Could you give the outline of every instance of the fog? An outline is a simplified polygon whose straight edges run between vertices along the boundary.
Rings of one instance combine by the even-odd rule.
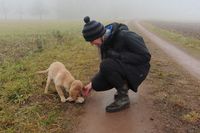
[[[21,20],[34,19],[44,20],[49,19],[81,19],[87,15],[94,19],[135,19],[156,20],[179,21],[189,21],[200,22],[200,1],[196,0],[153,0],[149,1],[145,0],[0,0],[0,19],[4,20],[15,19]]]

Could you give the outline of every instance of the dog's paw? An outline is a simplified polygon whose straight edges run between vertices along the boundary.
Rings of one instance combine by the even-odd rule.
[[[69,97],[65,100],[71,102],[75,100],[71,97]]]
[[[67,101],[67,99],[63,98],[61,98],[61,102],[63,102],[63,103]]]
[[[76,103],[83,103],[85,101],[83,97],[78,97],[76,101]]]

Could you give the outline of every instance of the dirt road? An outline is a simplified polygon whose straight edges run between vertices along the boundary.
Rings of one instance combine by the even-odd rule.
[[[165,132],[160,130],[159,125],[159,120],[155,120],[155,111],[152,109],[153,101],[149,100],[148,93],[149,85],[144,83],[140,86],[139,93],[136,94],[130,91],[129,94],[131,102],[130,108],[120,112],[116,113],[105,113],[105,106],[109,104],[109,103],[113,101],[113,94],[116,92],[113,90],[99,93],[93,92],[91,96],[87,100],[85,107],[85,113],[81,120],[80,124],[74,132],[77,133],[150,133]],[[173,58],[192,74],[198,78],[200,74],[200,66],[198,61],[174,47],[163,40],[160,39],[153,34],[149,32],[137,22],[136,25],[145,35],[149,37],[152,42],[156,44],[160,47],[168,54]]]

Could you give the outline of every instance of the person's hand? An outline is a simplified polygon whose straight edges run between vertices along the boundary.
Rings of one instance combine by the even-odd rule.
[[[91,82],[84,87],[82,92],[83,96],[88,96],[90,92],[92,89],[92,83]]]
[[[117,52],[113,50],[108,50],[107,53],[107,57],[112,58],[120,59],[121,58],[120,53]]]

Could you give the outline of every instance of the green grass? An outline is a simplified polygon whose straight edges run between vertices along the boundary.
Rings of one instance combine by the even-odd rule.
[[[200,56],[200,40],[198,40],[198,39],[186,36],[183,36],[182,34],[175,32],[164,29],[157,27],[156,26],[156,25],[149,23],[145,22],[147,23],[144,23],[145,27],[146,27],[151,31],[155,33],[161,37],[169,41],[174,43],[175,44],[180,48],[181,48],[189,53],[194,56],[199,58]]]
[[[3,28],[0,32],[0,39],[4,41],[7,45],[0,43],[0,47],[4,49],[8,49],[4,59],[1,63],[0,70],[0,124],[0,131],[5,132],[69,132],[73,126],[76,122],[72,115],[66,116],[67,112],[72,112],[79,115],[82,110],[82,105],[76,105],[68,103],[61,103],[57,93],[52,93],[54,88],[53,83],[50,87],[50,94],[43,94],[47,75],[38,75],[34,73],[37,71],[46,69],[53,61],[59,61],[63,63],[76,78],[82,80],[85,85],[97,70],[99,59],[96,48],[91,46],[83,40],[81,33],[82,25],[76,22],[32,22],[34,23],[26,22],[21,23],[19,22],[11,22],[7,23],[0,23],[0,28]],[[33,41],[34,34],[40,35],[42,47],[41,49],[37,47],[37,41]],[[60,42],[57,36],[57,31],[64,37]],[[19,47],[14,47],[17,41],[23,42],[23,44],[19,44]],[[22,57],[17,55],[22,54]]]

